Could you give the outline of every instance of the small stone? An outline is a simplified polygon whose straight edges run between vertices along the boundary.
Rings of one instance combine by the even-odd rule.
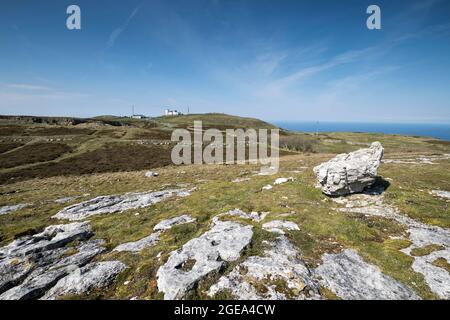
[[[69,202],[78,198],[80,197],[78,196],[74,196],[70,197],[66,197],[57,199],[53,202],[57,203],[62,204]]]
[[[16,205],[12,205],[4,206],[0,207],[0,215],[2,215],[10,213],[21,209],[26,207],[30,205],[31,204],[18,204]]]
[[[154,177],[159,176],[159,173],[151,171],[147,171],[145,174],[146,177]]]
[[[255,212],[247,213],[237,208],[236,209],[225,212],[218,215],[213,218],[213,222],[215,222],[219,221],[219,217],[228,215],[229,216],[236,216],[245,219],[250,219],[254,221],[259,222],[263,220],[270,213],[268,212],[260,212],[262,213]]]
[[[130,242],[122,244],[117,246],[113,251],[122,252],[130,252],[137,253],[147,247],[152,246],[158,243],[161,232],[157,232],[153,233],[146,237],[134,242]]]
[[[188,215],[181,215],[183,216],[176,217],[159,222],[153,229],[154,231],[163,230],[168,230],[172,228],[173,226],[183,224],[190,223],[196,221],[196,219],[191,217]]]
[[[432,194],[445,199],[450,200],[450,191],[436,190],[432,190],[431,192]]]
[[[264,224],[263,223],[262,228],[270,232],[277,233],[283,235],[284,235],[284,231],[282,230],[300,230],[297,224],[293,222],[289,221],[281,220],[273,220]]]
[[[252,179],[248,178],[237,178],[233,180],[232,179],[232,183],[239,183],[247,181],[249,181]]]
[[[292,177],[288,177],[290,178],[277,178],[274,182],[275,185],[283,184],[290,181],[294,181],[294,178]]]

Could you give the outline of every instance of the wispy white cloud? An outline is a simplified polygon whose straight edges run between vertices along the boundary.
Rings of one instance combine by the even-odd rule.
[[[56,100],[88,97],[91,95],[84,93],[69,91],[59,90],[51,87],[32,84],[20,83],[0,83],[0,98],[11,102],[18,101],[30,100],[35,99],[47,99]]]
[[[376,81],[377,78],[384,75],[397,70],[401,68],[398,66],[383,66],[385,67],[380,67],[373,71],[362,73],[357,73],[333,80],[327,83],[323,91],[317,95],[315,100],[318,105],[323,105],[332,106],[350,96],[354,93],[359,91],[364,86],[372,81]]]
[[[140,7],[141,6],[137,6],[130,14],[122,25],[114,30],[110,35],[107,44],[107,49],[112,48],[117,40],[120,36],[128,27],[130,23],[139,11]]]
[[[418,11],[425,10],[429,9],[434,6],[440,2],[442,2],[442,0],[420,0],[420,1],[413,3],[413,5],[411,7],[411,11]]]
[[[274,97],[283,95],[285,90],[291,86],[301,81],[338,66],[350,63],[370,54],[375,49],[372,47],[359,50],[351,50],[338,55],[325,62],[311,66],[299,69],[285,76],[269,81],[265,86],[264,90],[260,91],[266,96],[270,96]]]
[[[48,91],[52,90],[51,88],[44,86],[31,84],[19,83],[12,83],[5,85],[9,88],[14,89],[26,90],[41,91]]]

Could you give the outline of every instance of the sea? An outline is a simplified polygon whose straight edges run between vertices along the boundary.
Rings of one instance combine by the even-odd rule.
[[[450,124],[400,123],[373,123],[351,122],[309,122],[279,121],[272,121],[272,123],[278,126],[278,127],[292,131],[309,132],[356,132],[373,133],[396,134],[414,136],[419,136],[430,137],[450,141]]]

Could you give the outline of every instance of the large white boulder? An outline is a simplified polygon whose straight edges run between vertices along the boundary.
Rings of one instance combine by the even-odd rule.
[[[373,142],[369,148],[362,149],[346,154],[340,154],[328,161],[317,166],[313,169],[318,179],[319,185],[324,193],[331,196],[339,196],[361,192],[366,188],[372,185],[375,181],[377,175],[377,171],[380,165],[384,150],[382,146],[379,142]]]

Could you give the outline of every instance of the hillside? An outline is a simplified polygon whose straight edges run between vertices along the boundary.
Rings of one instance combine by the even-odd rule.
[[[202,121],[204,128],[214,128],[218,129],[229,128],[252,128],[256,129],[265,128],[269,129],[277,127],[261,120],[253,118],[248,118],[224,114],[218,113],[208,113],[206,114],[194,114],[175,116],[165,116],[154,118],[155,121],[164,126],[174,128],[184,128],[191,127],[194,121]]]
[[[191,126],[194,119],[204,121],[204,127],[216,126],[220,129],[242,127],[272,127],[260,120],[217,114],[154,118],[150,122],[107,117],[72,125],[1,121],[0,128],[0,259],[4,263],[5,246],[11,246],[14,240],[38,234],[36,246],[48,226],[61,225],[58,238],[68,237],[66,242],[60,241],[34,260],[27,258],[35,272],[50,272],[45,266],[56,266],[65,259],[80,267],[89,279],[89,268],[101,267],[110,272],[110,281],[101,288],[76,292],[64,289],[70,282],[50,282],[38,291],[23,283],[12,291],[0,283],[0,298],[25,296],[31,291],[38,297],[73,299],[146,299],[177,298],[208,299],[219,298],[354,299],[381,298],[404,299],[450,299],[449,239],[450,209],[446,191],[450,191],[450,143],[435,139],[377,134],[349,133],[310,134],[289,132],[281,138],[280,171],[273,175],[259,175],[260,165],[172,165],[170,134],[173,128]],[[315,187],[317,181],[311,168],[341,153],[367,147],[372,141],[379,141],[386,148],[375,189],[368,193],[336,198],[328,197]],[[13,257],[10,271],[3,279],[19,275],[30,265],[23,257]],[[185,283],[187,275],[195,282],[192,288],[172,288],[173,283]],[[210,271],[206,277],[196,274],[200,266]],[[195,250],[190,247],[192,238],[197,240]],[[82,201],[89,201],[89,210],[83,205]],[[283,183],[274,183],[279,178],[285,178]],[[149,200],[146,206],[135,205]],[[124,125],[108,125],[106,121]],[[181,281],[162,281],[176,278]],[[271,270],[270,275],[260,270]],[[146,174],[150,170],[159,174]]]

